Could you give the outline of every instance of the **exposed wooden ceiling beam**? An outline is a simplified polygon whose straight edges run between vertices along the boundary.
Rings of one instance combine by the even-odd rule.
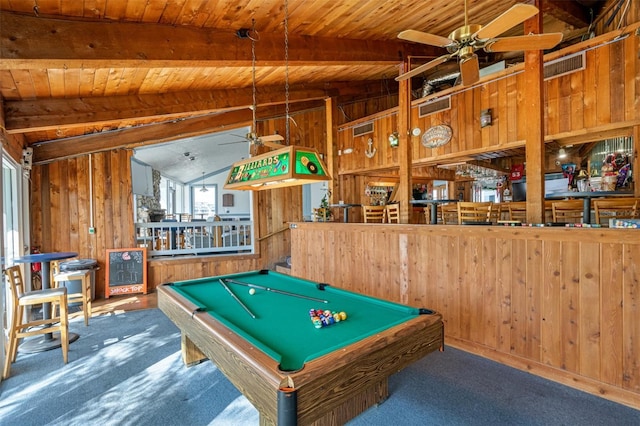
[[[592,19],[590,15],[589,8],[574,1],[558,0],[545,0],[542,4],[542,12],[553,16],[566,23],[576,27],[583,27],[589,25]]]
[[[134,128],[121,129],[38,143],[33,145],[33,164],[41,164],[72,157],[98,152],[156,144],[245,126],[251,125],[252,114],[249,108],[237,111],[223,112],[219,114],[180,119],[159,123],[154,123]],[[324,101],[315,101],[301,102],[291,106],[290,113],[324,106]],[[258,118],[273,116],[275,112],[280,110],[273,106],[262,109],[258,113]]]
[[[118,96],[89,98],[46,99],[23,101],[5,101],[6,129],[8,134],[25,133],[70,128],[84,127],[90,125],[100,128],[116,126],[124,120],[147,119],[167,119],[249,108],[253,101],[251,88],[227,90],[198,91],[144,95]],[[364,81],[304,87],[290,87],[288,100],[292,103],[323,99],[332,96],[348,96],[354,93],[359,93],[362,99],[364,93],[377,93],[384,82],[378,81]],[[286,103],[284,87],[258,87],[256,91],[256,102],[259,110],[268,106]]]
[[[46,99],[26,101],[7,101],[5,105],[6,116],[6,129],[9,134],[32,132],[55,129],[63,127],[70,128],[91,125],[101,126],[120,123],[123,119],[160,118],[166,119],[182,117],[187,115],[211,113],[216,111],[221,112],[249,108],[253,102],[251,88],[228,90],[200,91],[143,95],[79,98]],[[280,87],[257,88],[256,95],[257,106],[266,106],[285,102],[284,88]],[[289,93],[289,101],[294,102],[327,98],[332,91],[318,88],[292,88]]]
[[[92,22],[49,19],[11,13],[1,13],[0,21],[0,69],[20,69],[146,67],[251,66],[251,40],[239,38],[233,31],[134,23]],[[379,65],[400,63],[405,55],[428,54],[437,54],[436,49],[393,41],[342,39],[294,36],[290,35],[288,46],[288,63],[293,66],[310,65],[339,65],[360,64]],[[284,39],[282,34],[261,34],[256,44],[256,61],[259,66],[285,65]]]

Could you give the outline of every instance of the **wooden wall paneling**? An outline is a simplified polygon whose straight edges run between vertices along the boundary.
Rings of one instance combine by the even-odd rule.
[[[563,284],[561,274],[562,267],[560,250],[562,245],[556,242],[552,243],[545,243],[543,253],[544,269],[541,284],[542,288],[541,305],[541,362],[547,365],[554,366],[558,366],[562,365],[562,355],[560,350],[558,350],[559,344],[562,340],[561,303],[561,295]]]
[[[505,100],[504,105],[506,105],[505,123],[502,124],[506,127],[506,131],[507,138],[501,142],[512,142],[519,140],[518,127],[518,106],[520,102],[520,96],[518,89],[518,75],[506,77],[506,83]]]
[[[526,241],[518,240],[513,242],[513,254],[514,262],[512,263],[511,280],[512,285],[511,292],[511,330],[510,341],[511,339],[510,353],[514,355],[525,357],[527,346],[526,338],[527,316],[527,301],[526,272],[527,264],[525,260],[528,257]]]
[[[493,81],[486,84],[483,90],[488,91],[488,107],[491,111],[492,115],[492,123],[489,127],[490,130],[488,135],[488,139],[485,140],[486,146],[492,146],[502,142],[500,137],[498,115],[497,117],[499,102],[499,82]]]
[[[525,94],[526,83],[525,74],[523,73],[517,73],[514,77],[516,81],[515,85],[516,87],[515,106],[515,116],[513,121],[509,120],[509,125],[513,128],[516,138],[508,140],[511,142],[516,141],[526,141],[527,137],[526,124],[530,118],[527,118],[526,105],[528,101]]]
[[[624,85],[626,78],[625,74],[626,70],[625,63],[624,42],[618,41],[608,45],[610,69],[608,73],[609,91],[604,97],[609,99],[610,105],[610,122],[620,122],[625,120],[625,99],[626,93]]]
[[[623,246],[623,265],[622,274],[623,294],[623,323],[622,330],[624,346],[623,387],[634,392],[640,393],[640,321],[637,320],[640,318],[640,262],[638,262],[638,256],[640,256],[640,246],[628,244]]]
[[[579,259],[580,251],[579,243],[572,241],[561,243],[560,256],[562,264],[561,276],[562,278],[562,284],[560,296],[561,304],[560,316],[562,327],[562,338],[560,342],[561,360],[562,362],[560,367],[569,371],[578,372],[580,368],[580,355],[579,322],[580,316],[584,311],[585,307],[580,306],[579,291],[579,274],[576,268],[568,267],[568,265],[579,265],[580,257]]]
[[[512,295],[513,281],[513,263],[518,261],[513,257],[513,246],[516,242],[509,239],[499,239],[496,248],[496,299],[497,307],[495,324],[498,338],[495,346],[496,350],[505,353],[510,353],[512,345],[511,335],[512,323],[512,303],[513,299]]]
[[[601,296],[602,300],[601,309],[600,364],[600,380],[622,387],[623,383],[623,358],[624,354],[623,345],[623,323],[624,319],[619,312],[620,306],[623,306],[624,296],[623,291],[625,286],[616,284],[623,282],[623,246],[607,244],[603,246],[600,264]]]
[[[601,323],[601,297],[600,258],[598,244],[583,243],[581,247],[580,266],[579,306],[584,310],[581,314],[581,324],[579,330],[580,352],[580,374],[599,380],[601,369],[601,338],[602,334]]]
[[[478,265],[479,269],[482,273],[482,280],[479,284],[482,288],[482,294],[483,300],[480,305],[484,308],[480,326],[482,328],[483,344],[489,347],[496,347],[498,338],[497,333],[496,323],[498,307],[496,298],[497,294],[496,288],[497,284],[497,274],[496,251],[497,241],[493,238],[485,239],[481,238],[482,246],[482,260]]]
[[[507,106],[508,106],[508,91],[507,78],[498,79],[495,89],[496,95],[495,101],[491,103],[494,105],[493,118],[493,122],[492,126],[498,129],[496,136],[496,140],[502,143],[509,141],[508,134],[509,114]]]
[[[526,332],[525,351],[527,358],[539,362],[541,357],[541,337],[540,333],[541,311],[541,300],[542,290],[540,284],[542,280],[543,272],[543,242],[538,240],[528,240],[526,244],[527,257],[526,258],[526,282],[525,286],[526,292],[526,319],[525,326]]]
[[[608,46],[595,50],[596,54],[596,61],[595,65],[597,90],[596,94],[597,98],[596,107],[596,124],[599,125],[611,123],[611,108],[612,106],[610,96],[611,91],[610,78],[611,72],[610,68],[611,64],[610,59],[610,53],[611,43]],[[616,96],[620,96],[620,94],[616,94]],[[620,70],[615,71],[620,72]]]
[[[571,88],[569,96],[570,96],[569,107],[570,113],[569,118],[572,129],[580,129],[584,128],[584,110],[585,106],[584,95],[584,71],[581,71],[570,74],[570,84]],[[547,134],[551,134],[548,130]]]
[[[636,52],[640,51],[640,36],[629,36],[623,42],[625,54],[623,60],[622,66],[624,70],[624,79],[622,82],[622,89],[624,92],[624,116],[623,120],[635,120],[640,119],[640,56],[631,54],[627,52]]]
[[[584,104],[583,108],[584,112],[584,128],[590,128],[595,127],[597,123],[597,106],[598,98],[597,93],[598,89],[597,82],[596,62],[598,57],[596,50],[590,50],[585,53],[586,68],[582,72],[584,76],[583,85],[584,83]]]
[[[92,200],[90,198],[89,164],[89,156],[83,156],[76,159],[76,177],[75,175],[77,195],[76,200],[75,215],[77,219],[75,226],[77,234],[77,246],[83,248],[83,252],[89,258],[96,259],[93,247],[94,234],[89,234],[89,227],[91,223],[90,210],[90,204]]]
[[[557,134],[560,130],[559,114],[560,108],[560,103],[558,90],[559,82],[558,77],[547,81],[543,88],[544,88],[546,109],[544,109],[545,127],[546,131],[552,134]]]
[[[571,83],[572,79],[572,74],[561,76],[552,80],[558,80],[558,111],[556,119],[557,119],[559,125],[557,134],[571,131],[573,129],[572,116],[581,112],[579,110],[574,112],[571,108],[571,101],[572,87]],[[549,129],[545,129],[546,134],[553,134],[553,132]]]
[[[457,236],[446,236],[446,245],[444,248],[443,255],[448,265],[447,272],[444,277],[448,285],[449,291],[447,300],[449,308],[447,311],[447,324],[450,328],[445,333],[449,334],[454,337],[461,338],[462,334],[461,320],[462,314],[462,299],[460,296],[463,291],[463,285],[459,277],[463,274],[459,262],[459,242]],[[429,262],[430,267],[433,262]]]
[[[104,153],[91,154],[91,162],[93,171],[94,225],[96,229],[96,233],[92,236],[93,246],[92,258],[98,259],[100,267],[96,274],[96,296],[104,297],[104,291],[105,287],[104,283],[106,264],[106,250],[109,248],[124,248],[122,247],[109,247],[112,238],[113,228],[109,223],[111,216],[111,206],[108,202],[110,198],[110,194],[107,190],[107,181],[109,180],[110,172],[109,165],[107,161],[108,155]],[[151,282],[148,274],[148,283]]]
[[[79,202],[80,197],[79,192],[81,188],[79,180],[78,169],[79,158],[69,159],[67,166],[68,166],[67,171],[68,174],[67,179],[68,184],[67,191],[68,196],[67,203],[67,207],[69,226],[68,232],[69,236],[68,247],[82,247],[84,251],[87,246],[81,246],[79,237],[80,230],[79,228],[81,223],[79,213],[80,209],[88,211],[88,204],[80,207]],[[89,230],[84,228],[83,230],[86,234]],[[85,176],[83,179],[89,180]]]

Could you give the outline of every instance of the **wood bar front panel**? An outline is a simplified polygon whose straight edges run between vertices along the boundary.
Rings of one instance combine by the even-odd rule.
[[[292,274],[355,291],[420,307],[432,308],[443,313],[447,342],[493,359],[640,409],[640,245],[639,232],[630,230],[512,227],[445,226],[297,223],[292,231]]]

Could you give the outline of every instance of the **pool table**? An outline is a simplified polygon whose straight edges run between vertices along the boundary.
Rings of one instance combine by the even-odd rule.
[[[429,353],[443,348],[443,324],[441,315],[428,309],[419,309],[343,290],[328,284],[319,283],[268,270],[261,270],[164,284],[158,287],[158,306],[181,330],[183,360],[188,367],[209,358],[259,411],[261,424],[291,425],[296,424],[342,424],[388,397],[388,377]],[[346,313],[346,319],[317,328],[309,314],[312,309]]]

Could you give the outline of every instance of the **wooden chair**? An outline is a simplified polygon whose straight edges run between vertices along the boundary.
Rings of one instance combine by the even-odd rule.
[[[423,212],[425,219],[425,223],[430,224],[431,224],[431,207],[423,207]],[[442,211],[438,206],[436,216],[436,223],[440,222],[441,224],[442,222]],[[457,209],[456,211],[456,219],[457,217]]]
[[[508,220],[513,221],[518,221],[521,223],[527,223],[526,202],[524,201],[519,201],[517,202],[510,202],[505,204],[508,209]]]
[[[593,200],[593,205],[595,212],[596,223],[608,228],[610,219],[630,219],[638,217],[638,199],[634,198],[617,198],[615,199],[599,199]]]
[[[441,204],[438,208],[442,222],[442,224],[458,224],[458,208],[456,204]]]
[[[492,204],[490,214],[489,221],[493,223],[496,223],[504,219],[502,216],[507,212],[507,209],[504,203],[494,203]]]
[[[92,315],[92,297],[91,280],[93,272],[90,270],[83,270],[63,272],[60,271],[60,261],[51,261],[50,267],[51,279],[50,278],[51,288],[59,288],[61,282],[70,281],[81,281],[80,292],[70,293],[67,288],[67,303],[81,303],[84,318],[85,326],[89,326],[89,319]],[[53,316],[57,308],[60,308],[55,302],[52,306],[52,314]]]
[[[363,213],[363,219],[364,223],[383,223],[385,219],[385,206],[381,206],[375,205],[377,206],[362,205]]]
[[[7,308],[11,307],[11,317],[8,325],[9,335],[8,344],[3,373],[3,379],[9,378],[11,365],[16,359],[19,340],[24,337],[59,332],[60,336],[64,363],[68,362],[68,346],[69,342],[68,333],[67,295],[66,288],[53,288],[26,292],[20,266],[16,265],[5,269],[10,292]],[[56,316],[52,315],[50,319],[31,320],[27,318],[26,308],[45,303],[57,303],[60,307],[60,314]],[[41,327],[46,325],[50,327]]]
[[[385,207],[385,219],[384,221],[388,223],[400,223],[400,211],[398,202],[393,204],[387,204]]]
[[[584,205],[582,200],[564,200],[560,201],[552,201],[552,219],[554,223],[582,223],[583,219],[583,207]]]
[[[493,202],[457,202],[458,220],[458,224],[491,224],[491,213]]]

